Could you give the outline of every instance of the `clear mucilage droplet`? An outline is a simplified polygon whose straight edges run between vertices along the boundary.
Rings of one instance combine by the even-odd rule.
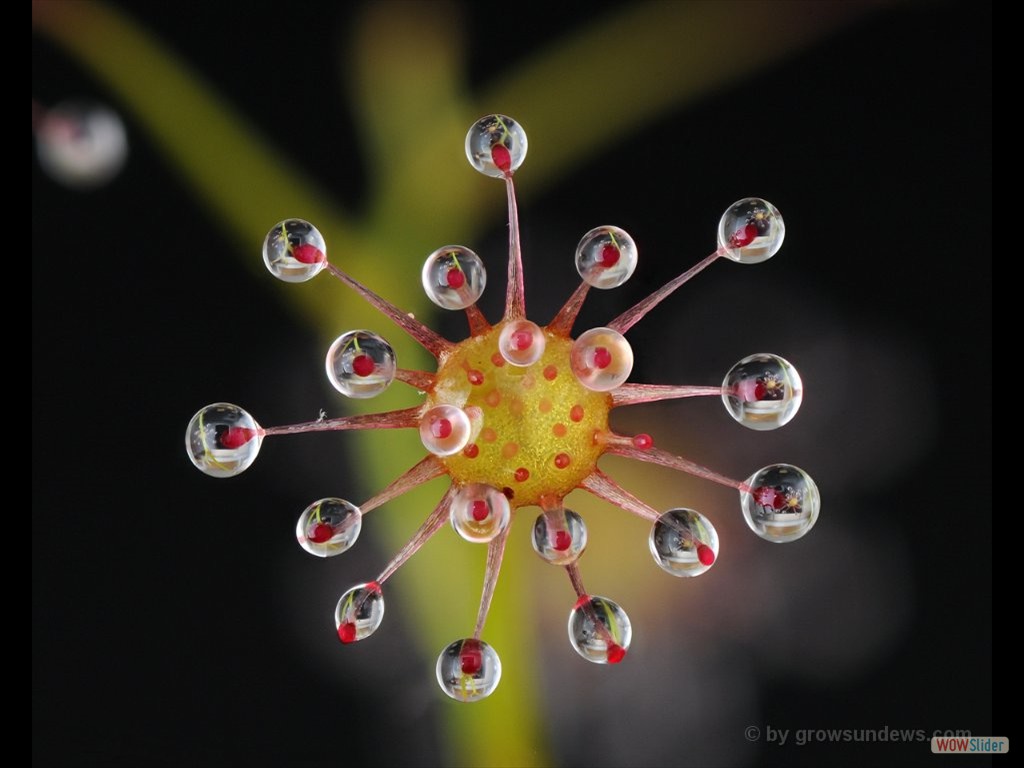
[[[308,281],[317,275],[326,265],[326,244],[321,234],[315,226],[302,219],[288,219],[278,223],[268,232],[263,245],[263,258],[268,269],[274,276],[283,281],[295,283]]]
[[[771,203],[759,198],[746,198],[736,202],[725,211],[720,220],[718,231],[718,245],[727,257],[740,263],[749,264],[762,262],[775,255],[782,246],[785,234],[785,226],[780,213]]]
[[[508,499],[500,490],[486,484],[472,483],[460,489],[453,499],[450,510],[451,525],[462,538],[473,543],[482,543],[490,541],[503,532],[508,526],[511,520],[511,509]]]
[[[187,452],[194,465],[202,472],[213,477],[230,477],[241,473],[255,461],[261,445],[263,435],[261,427],[246,411],[235,405],[227,403],[215,403],[200,409],[190,421],[186,431],[185,439]]]
[[[356,541],[361,531],[362,517],[360,509],[346,500],[335,498],[324,498],[309,505],[299,517],[296,528],[296,536],[299,544],[306,551],[318,557],[331,557],[347,551]]]
[[[124,166],[128,153],[127,133],[123,121],[116,112],[105,106],[92,103],[64,102],[46,110],[41,110],[35,132],[40,165],[52,178],[68,187],[79,189],[91,189],[102,186],[113,179]],[[37,113],[33,102],[34,120]]]
[[[515,120],[503,115],[494,114],[481,118],[472,126],[467,134],[465,145],[467,157],[471,165],[482,174],[497,178],[502,178],[515,172],[521,165],[526,156],[528,143],[525,132]]]
[[[394,380],[397,368],[396,356],[390,344],[380,336],[370,331],[358,330],[344,333],[333,342],[327,353],[325,365],[328,378],[334,388],[348,397],[359,399],[371,398],[383,392]]]
[[[613,664],[621,662],[624,658],[631,642],[631,624],[629,618],[620,606],[607,598],[583,595],[569,614],[568,631],[571,644],[580,656],[589,661],[600,664]]]
[[[820,498],[817,486],[808,474],[798,467],[786,464],[775,464],[766,467],[753,474],[744,484],[751,490],[740,490],[742,512],[749,526],[760,537],[768,541],[783,543],[795,540],[805,535],[815,525],[820,509]]]
[[[486,285],[486,271],[480,257],[469,249],[462,246],[450,245],[435,250],[425,261],[422,272],[422,283],[426,294],[431,301],[444,309],[455,310],[465,309],[475,303],[481,296]]]
[[[428,410],[421,419],[419,429],[421,440],[428,451],[437,456],[449,456],[459,452],[466,446],[470,439],[472,424],[466,412],[457,407],[449,405],[439,405]]]
[[[657,565],[671,575],[679,577],[690,577],[703,574],[716,562],[719,548],[718,535],[710,521],[703,515],[691,509],[677,508],[665,512],[652,527],[649,540],[650,550]]]
[[[506,323],[499,334],[498,346],[501,356],[512,365],[519,367],[526,367],[536,362],[544,353],[546,346],[546,338],[542,329],[533,322],[526,320],[514,320]]]
[[[593,391],[609,391],[623,384],[628,378],[632,370],[634,359],[632,349],[622,334],[610,328],[601,327],[587,330],[574,342],[571,350],[570,363],[573,373],[583,386]]]
[[[798,411],[803,398],[803,386],[798,371],[785,359],[773,354],[757,354],[745,358],[732,367],[726,375],[722,385],[723,389],[722,398],[726,409],[737,422],[751,429],[762,431],[777,429],[792,420]]]
[[[614,226],[602,226],[591,230],[584,235],[576,248],[576,267],[582,279],[594,288],[609,289],[620,286],[628,280],[636,268],[639,253],[632,238],[626,231]]]
[[[586,548],[588,535],[585,522],[579,514],[569,509],[558,509],[544,512],[537,517],[534,525],[532,539],[533,548],[541,558],[552,564],[561,566],[568,565],[578,560]]]
[[[444,693],[456,701],[473,702],[488,697],[496,688],[501,678],[501,664],[498,655],[490,645],[483,641],[472,638],[456,640],[446,647],[439,656],[436,667],[437,680]]]
[[[342,643],[349,644],[367,638],[379,628],[383,618],[385,606],[380,586],[375,581],[355,586],[344,593],[338,601],[335,612],[335,621],[339,639]]]

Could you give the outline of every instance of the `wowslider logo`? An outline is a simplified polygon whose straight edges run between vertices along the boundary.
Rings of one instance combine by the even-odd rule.
[[[1009,753],[1009,742],[1007,737],[951,737],[936,736],[931,739],[931,752],[939,754],[996,754]]]

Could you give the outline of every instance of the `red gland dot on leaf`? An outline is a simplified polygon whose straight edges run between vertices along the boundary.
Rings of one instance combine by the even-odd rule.
[[[291,255],[299,262],[305,264],[312,264],[319,263],[325,260],[325,255],[312,244],[306,243],[292,248]]]
[[[600,258],[601,265],[605,268],[610,268],[616,265],[620,258],[620,253],[619,248],[614,245],[609,243],[604,245],[601,251]]]
[[[376,368],[376,364],[370,356],[365,354],[360,354],[353,359],[352,364],[353,373],[361,377],[366,377],[372,374]]]
[[[450,420],[445,418],[440,418],[433,422],[430,427],[432,435],[436,438],[441,439],[446,439],[452,434],[453,426]]]
[[[565,453],[558,453],[554,458],[554,465],[560,469],[564,469],[569,466],[571,462],[571,458],[569,454]]]
[[[320,522],[315,525],[312,532],[307,535],[308,540],[315,543],[320,544],[327,542],[334,536],[334,531],[332,526],[326,523]]]
[[[650,434],[642,433],[633,437],[632,442],[634,447],[640,450],[650,450],[653,446],[653,439]]]
[[[517,482],[524,482],[528,479],[530,475],[529,470],[524,467],[520,467],[515,470],[514,477]]]
[[[495,144],[491,149],[491,153],[492,161],[496,167],[506,173],[510,172],[511,166],[511,156],[509,151],[503,144]]]
[[[356,627],[354,622],[344,622],[338,628],[338,636],[341,642],[345,644],[349,644],[354,642],[357,640],[356,633]]]
[[[449,287],[456,290],[464,286],[465,282],[465,275],[463,271],[456,267],[451,267],[446,274],[446,282]]]
[[[715,561],[715,554],[711,547],[702,543],[697,548],[697,552],[698,558],[702,565],[707,566],[711,566]]]

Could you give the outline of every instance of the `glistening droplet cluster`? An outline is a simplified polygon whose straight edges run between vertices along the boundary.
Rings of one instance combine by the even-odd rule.
[[[383,586],[399,567],[447,523],[468,543],[488,546],[483,591],[473,633],[448,645],[439,656],[435,673],[442,691],[456,701],[475,701],[492,694],[501,678],[498,652],[482,639],[508,535],[519,508],[540,507],[533,526],[532,545],[542,560],[564,569],[577,596],[568,618],[569,643],[584,660],[616,665],[627,656],[633,627],[624,609],[609,598],[590,595],[584,587],[579,563],[589,536],[583,517],[564,506],[565,496],[579,487],[650,522],[649,547],[656,565],[675,577],[705,574],[719,559],[719,537],[708,517],[686,506],[658,512],[615,482],[597,466],[602,455],[614,454],[679,470],[736,489],[748,527],[766,541],[787,542],[804,536],[816,522],[820,506],[819,491],[807,473],[791,464],[770,464],[740,482],[658,448],[649,434],[619,435],[608,427],[611,409],[663,400],[704,396],[720,398],[731,417],[748,429],[778,429],[794,418],[803,398],[803,384],[793,364],[775,354],[752,354],[731,367],[721,385],[659,385],[629,382],[635,355],[625,336],[648,312],[695,275],[721,258],[748,265],[764,261],[780,250],[786,232],[779,210],[764,200],[748,197],[729,206],[720,220],[715,251],[615,319],[572,337],[572,328],[589,290],[618,288],[638,269],[638,248],[631,235],[610,224],[589,230],[577,245],[575,265],[583,281],[549,323],[542,326],[527,318],[514,177],[526,156],[527,136],[516,120],[493,114],[474,123],[466,138],[466,155],[476,170],[505,182],[509,209],[509,248],[504,316],[493,325],[475,305],[488,281],[483,259],[463,245],[444,245],[428,255],[421,274],[424,291],[439,308],[466,312],[470,335],[459,342],[449,341],[358,282],[327,258],[327,245],[315,225],[291,218],[276,224],[266,236],[262,255],[270,272],[286,282],[304,282],[326,271],[358,293],[436,358],[436,371],[401,369],[390,344],[373,330],[354,330],[340,335],[327,352],[326,371],[331,384],[346,397],[367,398],[381,393],[397,380],[426,394],[418,407],[264,428],[239,406],[218,402],[197,411],[186,430],[186,449],[195,466],[212,477],[233,477],[253,464],[265,437],[318,431],[416,429],[427,455],[361,506],[333,496],[313,502],[300,514],[295,534],[302,549],[321,558],[340,554],[356,543],[365,515],[428,480],[447,474],[452,484],[419,529],[375,579],[345,590],[335,610],[335,629],[342,644],[361,641],[379,629],[384,615]]]

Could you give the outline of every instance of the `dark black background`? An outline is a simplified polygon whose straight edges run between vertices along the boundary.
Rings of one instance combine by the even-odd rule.
[[[112,185],[88,194],[62,189],[32,164],[33,394],[33,750],[36,765],[436,764],[444,760],[434,714],[397,722],[387,714],[398,691],[338,686],[296,659],[294,635],[272,614],[287,597],[270,564],[293,554],[287,524],[266,525],[268,509],[292,508],[302,495],[279,471],[250,472],[233,482],[232,513],[208,520],[190,502],[210,489],[182,455],[180,433],[197,405],[218,399],[252,403],[272,390],[302,396],[303,378],[316,375],[318,336],[273,300],[269,286],[218,253],[236,249],[127,116],[132,145],[130,163]],[[927,406],[934,424],[927,451],[893,478],[862,491],[862,524],[880,536],[895,535],[908,544],[914,593],[908,630],[886,660],[839,687],[787,679],[765,680],[759,702],[766,720],[843,727],[968,728],[979,734],[1002,730],[992,719],[991,415],[991,10],[987,3],[903,3],[879,11],[810,50],[657,121],[522,207],[525,236],[569,241],[589,222],[615,218],[650,242],[701,241],[725,204],[756,182],[768,184],[787,216],[793,252],[788,268],[801,275],[791,295],[758,298],[754,275],[710,277],[707,290],[734,296],[754,327],[784,320],[794,301],[825,306],[851,330],[888,328],[916,344],[906,359],[927,362],[892,388],[861,370],[869,396],[896,399],[907,412]],[[259,3],[234,6],[150,5],[130,11],[173,47],[288,155],[358,211],[363,179],[334,55],[356,9]],[[465,6],[471,61],[488,61],[473,71],[474,86],[604,9],[549,4],[544,9],[504,8],[503,34],[495,36],[497,10]],[[921,764],[933,757],[920,744],[785,751],[762,744],[750,756],[758,764]],[[37,35],[33,40],[33,97],[45,104],[81,94],[118,103],[59,49]],[[226,331],[220,358],[198,360],[191,342],[202,332],[210,285],[220,285],[250,310],[248,319]],[[323,96],[320,115],[298,142],[266,98],[296,80]],[[259,30],[271,28],[305,36],[307,54],[293,59],[260,55]],[[729,178],[722,159],[740,151],[749,155],[750,179]],[[539,306],[553,307],[565,290],[527,279]],[[665,165],[665,147],[687,147],[684,174]],[[644,381],[690,380],[651,362]],[[675,262],[652,266],[651,285],[679,271]],[[838,426],[824,452],[853,451]],[[659,343],[659,328],[640,325],[638,346]],[[352,451],[350,440],[319,443],[325,450]],[[737,104],[766,105],[752,120]],[[570,749],[556,750],[564,765],[577,764]],[[850,402],[849,420],[871,419]],[[878,424],[899,440],[900,423]],[[501,220],[496,220],[490,243],[501,243]],[[339,154],[347,159],[346,174],[334,174]],[[426,665],[408,662],[410,674],[422,675]]]

